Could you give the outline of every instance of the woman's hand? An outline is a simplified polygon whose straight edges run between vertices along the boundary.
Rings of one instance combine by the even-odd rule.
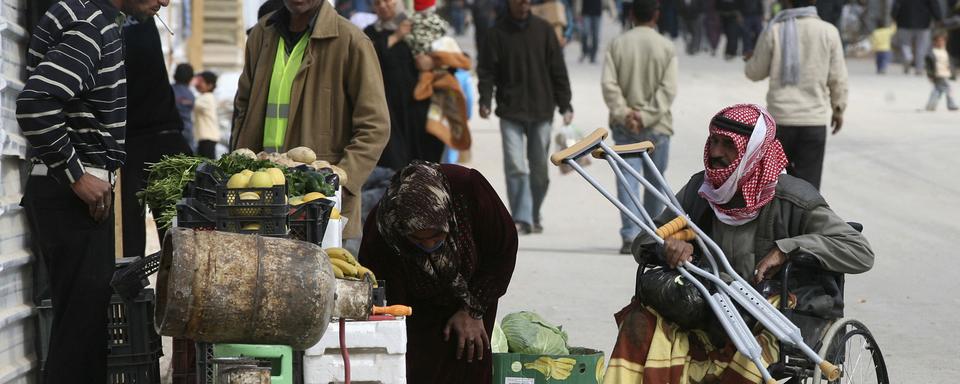
[[[449,341],[452,329],[456,334],[457,340],[457,351],[456,355],[457,359],[461,359],[464,355],[466,349],[466,357],[468,362],[472,362],[475,355],[477,360],[481,360],[486,351],[490,349],[490,342],[483,324],[482,320],[472,318],[466,310],[462,309],[454,314],[448,321],[443,332],[445,341]]]

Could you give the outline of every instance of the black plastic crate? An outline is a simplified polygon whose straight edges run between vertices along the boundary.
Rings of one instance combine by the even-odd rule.
[[[268,188],[226,188],[224,184],[223,186],[218,187],[216,207],[217,207],[217,214],[228,213],[232,216],[240,215],[251,216],[269,216],[273,215],[284,214],[284,210],[287,204],[286,197],[286,189],[284,185],[279,185]],[[243,200],[240,197],[242,193],[253,192],[259,195],[259,199]]]
[[[218,186],[225,182],[226,176],[217,166],[211,163],[205,162],[197,166],[194,175],[194,180],[186,184],[182,193],[182,197],[187,198],[192,198],[202,203],[212,210],[216,206]]]
[[[191,181],[185,185],[182,193],[182,197],[187,198],[192,198],[203,203],[212,209],[216,206],[217,198],[217,188],[209,188],[198,186],[195,182]]]
[[[159,358],[162,354],[159,349],[154,352],[126,355],[109,355],[107,363],[108,379],[107,384],[160,384],[160,379]]]
[[[192,198],[202,203],[212,210],[217,204],[219,186],[225,183],[227,178],[225,174],[215,165],[209,162],[205,162],[197,166],[194,175],[194,180],[187,183],[184,188],[182,195],[185,198]]]
[[[187,197],[182,199],[176,204],[177,216],[177,227],[196,229],[216,229],[216,213],[213,207],[197,198]]]
[[[108,346],[110,350],[110,355],[135,355],[159,351],[161,347],[161,340],[154,327],[154,303],[155,297],[153,289],[145,289],[131,302],[126,302],[118,295],[112,295],[108,315]]]
[[[276,186],[271,188],[246,188],[228,189],[224,188],[218,191],[218,198],[216,209],[217,221],[225,219],[244,219],[268,217],[285,217],[287,213],[287,205],[284,186]],[[257,193],[260,198],[245,200],[239,198],[243,193]]]
[[[283,237],[287,236],[287,219],[288,207],[286,199],[286,189],[284,185],[280,185],[269,188],[239,188],[229,189],[222,185],[218,189],[216,212],[216,229],[220,231],[247,234],[257,234],[265,236]],[[243,200],[239,197],[245,193],[254,193],[258,194],[258,199]]]
[[[109,367],[116,367],[116,371],[127,375],[122,377],[137,377],[132,373],[147,370],[148,360],[157,363],[162,353],[161,339],[154,329],[153,315],[154,305],[154,293],[152,289],[146,289],[131,303],[127,303],[118,295],[113,295],[108,310],[108,338],[105,342],[109,348],[108,363]],[[47,357],[53,318],[52,300],[46,299],[37,307],[40,342],[40,361],[42,370]],[[110,383],[159,383],[159,381],[110,381]],[[111,369],[111,379],[115,370]],[[157,365],[157,376],[159,371]]]
[[[253,217],[233,218],[217,219],[217,231],[245,234],[255,234],[263,236],[278,237],[287,237],[287,220],[285,216],[277,217]],[[250,225],[256,225],[256,227],[250,227]]]
[[[288,216],[288,221],[289,233],[288,238],[312,243],[317,245],[321,244],[333,209],[336,203],[331,200],[325,199],[317,199],[296,207]]]
[[[145,287],[149,286],[149,282],[148,277],[159,270],[160,260],[160,253],[158,252],[153,254],[142,257],[123,258],[117,261],[116,269],[110,283],[115,293],[125,300],[132,301],[137,298]]]

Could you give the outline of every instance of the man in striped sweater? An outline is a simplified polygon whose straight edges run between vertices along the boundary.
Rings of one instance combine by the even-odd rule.
[[[30,147],[28,154],[33,164],[22,202],[30,220],[34,249],[44,260],[48,271],[54,316],[44,370],[47,383],[103,383],[107,381],[106,316],[110,293],[109,283],[114,267],[114,255],[112,201],[114,173],[125,162],[126,82],[120,26],[126,16],[150,18],[170,0],[64,0],[52,6],[36,25],[27,54],[28,79],[17,101],[17,119]]]

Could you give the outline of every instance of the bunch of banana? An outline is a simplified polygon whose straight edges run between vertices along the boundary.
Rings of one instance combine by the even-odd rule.
[[[533,362],[524,364],[524,368],[537,370],[543,374],[547,379],[564,380],[568,378],[576,364],[576,360],[571,358],[560,358],[554,359],[543,355]]]
[[[372,271],[359,264],[355,257],[347,250],[343,248],[327,248],[325,251],[333,268],[335,274],[337,278],[354,278],[362,280],[369,274],[376,287],[376,278]]]

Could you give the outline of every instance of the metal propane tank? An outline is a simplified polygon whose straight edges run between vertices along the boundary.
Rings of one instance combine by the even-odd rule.
[[[317,343],[323,335],[334,311],[336,285],[334,273],[325,253],[319,246],[304,242],[275,238],[211,231],[198,231],[182,228],[172,228],[164,238],[157,284],[156,322],[159,334],[213,343],[244,343],[290,345],[296,350],[303,350]]]

